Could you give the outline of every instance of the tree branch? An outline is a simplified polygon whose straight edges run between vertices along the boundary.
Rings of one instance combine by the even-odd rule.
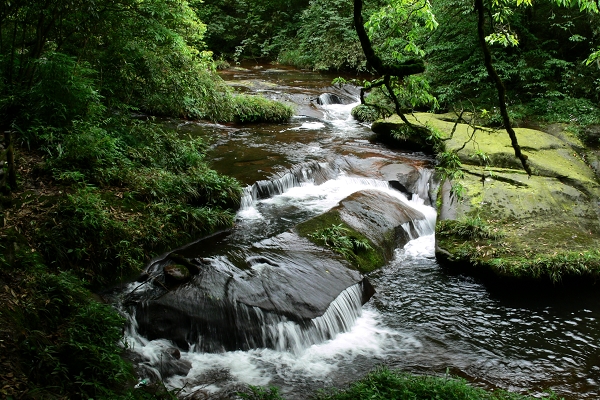
[[[424,72],[425,68],[423,60],[418,59],[411,59],[395,65],[384,65],[381,59],[376,54],[373,48],[364,26],[364,21],[362,15],[362,0],[354,0],[354,22],[356,31],[368,64],[372,68],[381,75],[388,75],[395,76],[402,78],[407,76]]]

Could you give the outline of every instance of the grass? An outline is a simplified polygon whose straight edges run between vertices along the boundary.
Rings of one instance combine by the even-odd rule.
[[[339,224],[334,224],[328,227],[323,228],[307,235],[316,242],[330,248],[334,251],[340,254],[350,261],[356,261],[359,254],[373,249],[368,240],[364,239],[360,239],[352,235],[352,231],[341,223]]]
[[[440,247],[449,251],[451,263],[455,265],[468,265],[481,272],[491,272],[498,276],[522,279],[546,280],[556,284],[566,279],[577,278],[591,278],[591,282],[600,277],[600,250],[597,250],[598,242],[592,234],[582,237],[580,227],[572,227],[566,224],[547,227],[533,226],[526,221],[510,224],[503,224],[505,230],[501,231],[493,226],[499,222],[492,223],[482,220],[479,216],[455,221],[451,220],[437,221],[436,238]],[[531,227],[528,231],[523,227]],[[547,246],[552,242],[552,247]]]
[[[521,400],[534,399],[534,397],[526,396],[501,390],[488,391],[481,388],[476,388],[468,384],[464,379],[447,377],[413,375],[384,367],[380,367],[343,390],[334,388],[320,391],[313,399],[318,400],[428,400],[436,399],[445,400]],[[283,400],[275,388],[265,389],[253,387],[252,392],[243,397],[255,400]],[[547,399],[559,400],[555,395],[549,393]]]
[[[481,239],[488,239],[497,240],[503,236],[503,234],[498,228],[493,226],[483,220],[478,216],[473,217],[466,217],[459,220],[442,220],[438,222],[436,233],[443,236],[454,236],[465,239],[472,239],[476,240]]]
[[[310,219],[296,226],[299,235],[307,238],[317,245],[329,248],[341,255],[355,268],[363,273],[368,273],[384,265],[385,259],[382,250],[373,245],[368,238],[351,228],[350,226],[343,222],[338,212],[334,211],[330,211],[326,213]]]

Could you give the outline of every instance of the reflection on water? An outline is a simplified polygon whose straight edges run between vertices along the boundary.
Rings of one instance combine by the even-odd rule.
[[[566,296],[529,293],[512,293],[499,296],[490,293],[484,285],[471,278],[446,275],[425,250],[420,257],[413,247],[399,253],[395,261],[371,277],[379,292],[369,306],[381,313],[382,321],[391,328],[409,333],[424,346],[407,356],[394,358],[392,365],[407,369],[442,372],[447,368],[476,382],[522,392],[552,389],[571,398],[597,398],[600,373],[598,338],[600,330],[600,302],[596,293],[570,294]]]

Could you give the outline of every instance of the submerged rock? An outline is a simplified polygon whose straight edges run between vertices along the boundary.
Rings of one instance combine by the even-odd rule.
[[[186,282],[191,276],[190,272],[187,267],[182,265],[172,264],[164,267],[163,270],[165,282],[168,285],[177,285]]]

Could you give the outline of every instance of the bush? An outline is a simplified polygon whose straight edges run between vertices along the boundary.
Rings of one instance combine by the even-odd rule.
[[[93,301],[90,294],[84,287],[84,282],[68,272],[52,273],[43,265],[40,257],[28,249],[17,252],[11,265],[4,258],[0,265],[0,280],[12,288],[13,302],[3,304],[0,319],[4,330],[12,333],[11,339],[16,347],[21,361],[17,368],[11,371],[12,376],[25,376],[30,395],[38,398],[118,398],[126,382],[133,379],[132,367],[121,358],[123,349],[120,345],[124,320],[110,306]],[[6,385],[1,393],[6,394],[16,389]]]
[[[291,106],[280,103],[263,97],[258,95],[237,95],[233,97],[234,115],[234,119],[238,122],[244,123],[249,122],[262,122],[279,123],[288,121],[292,117],[294,110]]]
[[[351,114],[357,121],[362,122],[373,122],[381,118],[385,117],[378,108],[373,106],[361,104],[357,106],[352,109]]]
[[[161,202],[146,204],[130,198],[121,199],[112,195],[104,196],[96,189],[89,187],[82,187],[59,201],[53,211],[47,215],[34,234],[41,253],[56,266],[69,269],[96,287],[105,285],[130,278],[139,271],[149,258],[170,248],[185,244],[201,235],[231,226],[233,222],[233,213],[217,207],[199,207],[173,202]]]

